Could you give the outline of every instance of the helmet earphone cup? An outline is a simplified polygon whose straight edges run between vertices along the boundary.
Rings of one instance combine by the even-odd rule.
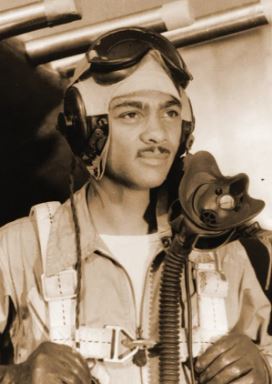
[[[104,172],[105,154],[107,151],[107,143],[109,135],[108,115],[103,114],[92,116],[87,116],[83,96],[78,88],[71,86],[66,92],[64,99],[63,109],[63,113],[60,113],[58,119],[58,130],[64,135],[68,142],[74,155],[80,157],[83,162],[89,167],[89,171],[92,176],[97,179],[101,178]]]
[[[75,155],[80,155],[84,152],[88,139],[91,135],[90,129],[91,130],[90,126],[87,122],[86,111],[83,99],[79,90],[75,87],[71,86],[66,92],[64,98],[63,108],[63,112],[59,114],[58,119],[58,128],[67,140],[72,150]]]

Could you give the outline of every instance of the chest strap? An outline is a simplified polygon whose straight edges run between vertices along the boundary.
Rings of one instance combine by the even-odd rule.
[[[48,301],[49,313],[50,335],[51,341],[67,344],[77,348],[84,357],[102,360],[108,362],[118,363],[125,362],[133,357],[139,349],[145,349],[150,348],[155,345],[155,342],[144,340],[134,340],[132,336],[125,330],[117,326],[107,326],[103,328],[92,328],[85,326],[81,326],[77,331],[75,328],[75,306],[76,272],[73,270],[65,270],[56,275],[45,278],[43,275],[43,288],[45,301]],[[197,321],[193,329],[193,358],[204,352],[208,347],[220,337],[224,335],[228,332],[228,326],[225,301],[228,291],[228,284],[222,274],[215,269],[214,263],[203,263],[196,265],[195,273],[198,301]],[[186,329],[181,329],[180,338],[180,351],[181,361],[185,362],[188,357],[187,334]]]
[[[87,359],[94,359],[114,363],[123,363],[131,359],[137,352],[141,348],[147,348],[145,340],[139,340],[135,343],[133,337],[124,329],[118,326],[106,326],[103,328],[94,328],[85,326],[81,326],[76,330],[75,325],[76,297],[76,272],[73,270],[65,270],[53,276],[48,277],[42,276],[42,282],[44,297],[48,304],[48,307],[50,340],[56,343],[65,344],[75,348]]]

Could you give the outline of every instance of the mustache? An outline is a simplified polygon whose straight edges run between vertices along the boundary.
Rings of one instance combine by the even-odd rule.
[[[167,146],[161,145],[150,145],[152,146],[145,147],[139,150],[138,151],[138,155],[145,154],[143,153],[149,152],[156,153],[158,152],[163,154],[164,153],[170,154],[171,152],[171,151]]]

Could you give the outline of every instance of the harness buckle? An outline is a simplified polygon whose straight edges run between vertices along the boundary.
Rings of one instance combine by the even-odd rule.
[[[132,346],[133,338],[130,333],[119,326],[114,326],[108,325],[104,327],[112,331],[111,348],[110,357],[102,359],[106,362],[117,363],[123,363],[131,359],[137,352],[139,348],[138,346]],[[128,347],[129,344],[133,348]]]
[[[141,349],[148,349],[153,348],[156,344],[156,342],[152,340],[146,339],[144,339],[140,338],[142,339],[131,340],[133,341],[127,340],[123,341],[123,345],[130,349],[136,348]]]
[[[138,351],[142,349],[146,349],[150,348],[155,345],[155,342],[149,340],[143,339],[134,339],[130,333],[119,326],[109,326],[111,325],[105,327],[106,329],[110,329],[112,332],[111,355],[110,358],[105,358],[104,361],[109,362],[119,363],[123,363],[131,359],[136,355]]]
[[[76,346],[78,350],[85,359],[93,359],[99,361],[114,363],[123,363],[134,358],[138,351],[142,352],[155,345],[156,344],[149,340],[141,339],[134,339],[132,335],[126,330],[120,326],[114,325],[107,325],[102,328],[94,328],[86,326],[81,326],[76,330],[75,339]]]

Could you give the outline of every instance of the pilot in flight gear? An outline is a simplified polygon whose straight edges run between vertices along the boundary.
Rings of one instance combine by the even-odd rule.
[[[216,248],[199,248],[196,243],[189,255],[186,273],[181,275],[177,300],[178,329],[169,327],[169,333],[176,335],[178,351],[163,358],[161,327],[164,317],[172,316],[171,309],[161,305],[164,289],[161,284],[166,255],[171,247],[173,232],[168,214],[174,210],[181,178],[186,169],[186,157],[193,140],[194,116],[185,89],[192,77],[181,57],[172,45],[160,35],[140,28],[128,28],[110,32],[97,39],[75,71],[73,80],[65,95],[63,112],[59,118],[59,128],[66,137],[76,155],[84,161],[90,173],[90,182],[73,194],[73,178],[71,173],[71,198],[61,205],[57,202],[50,202],[33,207],[29,216],[7,225],[0,230],[0,332],[5,331],[11,302],[15,310],[10,332],[14,349],[14,366],[0,366],[0,383],[81,383],[120,384],[211,383],[249,383],[270,384],[272,379],[272,339],[267,332],[270,310],[270,305],[263,293],[244,249],[238,241],[227,238]],[[197,179],[204,176],[200,166]],[[189,332],[192,338],[191,348],[188,342]],[[221,204],[231,204],[224,197]]]

